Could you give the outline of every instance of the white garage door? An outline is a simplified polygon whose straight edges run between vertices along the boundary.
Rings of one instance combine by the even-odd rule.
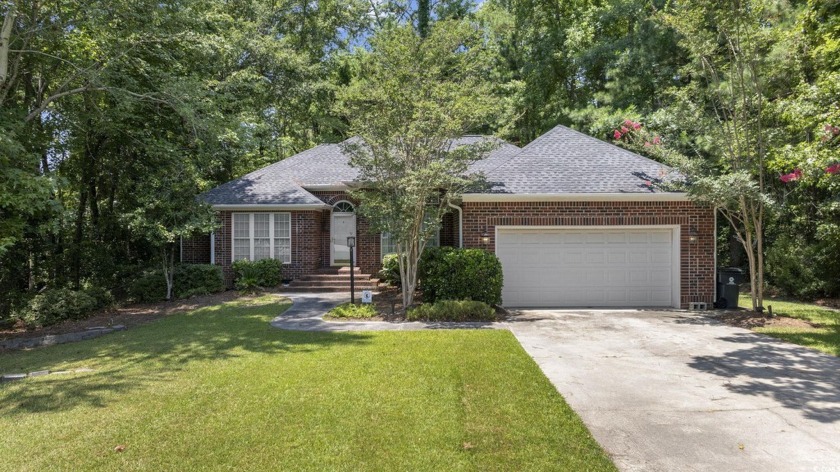
[[[679,306],[677,284],[679,270],[673,228],[639,229],[588,228],[583,229],[533,228],[524,229],[497,227],[496,252],[502,263],[504,273],[503,304],[510,307],[634,307]]]

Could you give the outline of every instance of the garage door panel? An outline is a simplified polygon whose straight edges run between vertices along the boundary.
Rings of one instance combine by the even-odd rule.
[[[552,228],[536,230],[499,228],[496,251],[503,265],[504,275],[503,302],[509,306],[612,306],[672,306],[675,300],[673,275],[677,262],[673,251],[673,229],[568,229]]]

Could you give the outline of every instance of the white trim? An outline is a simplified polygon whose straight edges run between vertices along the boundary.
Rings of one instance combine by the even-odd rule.
[[[269,215],[269,235],[267,239],[269,239],[269,259],[275,259],[275,235],[274,231],[275,219],[275,215],[281,214],[288,215],[289,221],[289,244],[290,250],[289,261],[280,261],[284,265],[290,265],[292,262],[292,222],[291,213],[287,212],[272,212],[265,211],[261,212],[232,212],[231,217],[231,263],[237,260],[235,256],[236,239],[246,239],[244,238],[235,238],[236,225],[234,220],[236,215],[247,215],[249,228],[248,241],[249,239],[249,255],[248,260],[253,261],[255,248],[254,243],[254,214],[265,214]],[[215,262],[214,251],[211,254],[211,261]],[[214,242],[211,238],[211,248],[214,248]],[[258,238],[262,240],[267,238]]]
[[[681,273],[681,230],[680,225],[605,225],[601,226],[597,225],[551,226],[531,226],[514,225],[510,226],[496,226],[494,234],[494,253],[497,252],[497,246],[499,230],[542,230],[546,229],[575,230],[617,230],[672,229],[672,279],[676,282],[672,286],[672,307],[677,308],[681,308],[681,286],[682,282]]]
[[[302,185],[301,187],[308,191],[346,191],[349,187],[344,184],[324,184],[322,185]]]
[[[332,206],[325,204],[238,204],[236,205],[212,205],[213,210],[224,211],[247,212],[251,211],[262,212],[273,212],[295,210],[309,210],[330,209]]]
[[[215,232],[211,232],[210,235],[210,261],[211,265],[215,265]]]
[[[179,237],[179,254],[180,252],[179,258],[179,262],[182,263],[183,263],[183,236]]]
[[[461,197],[463,202],[512,202],[553,201],[595,201],[600,202],[623,201],[691,201],[686,193],[640,193],[598,193],[534,194],[465,194]]]
[[[712,273],[713,281],[713,306],[717,303],[718,297],[717,277],[718,265],[718,242],[717,238],[718,220],[718,207],[714,207],[714,225],[712,233],[713,237],[713,264],[714,264]]]
[[[334,224],[336,215],[340,215],[341,218],[352,218],[353,237],[357,237],[357,216],[354,210],[354,213],[338,212],[332,211],[330,218],[330,266],[336,266],[335,257],[335,244],[334,240],[335,236]],[[353,255],[354,263],[358,266],[357,251],[358,243],[353,247]],[[348,265],[349,267],[349,260]]]

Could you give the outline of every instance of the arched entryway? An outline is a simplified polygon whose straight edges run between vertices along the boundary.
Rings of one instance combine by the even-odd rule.
[[[356,237],[356,217],[354,205],[350,201],[343,200],[335,203],[332,208],[331,225],[331,266],[350,266],[350,249],[347,245],[347,237]]]

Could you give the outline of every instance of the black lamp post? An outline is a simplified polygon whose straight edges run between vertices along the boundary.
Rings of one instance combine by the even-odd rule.
[[[351,268],[350,277],[351,304],[355,304],[354,283],[354,250],[356,239],[353,235],[347,238],[347,245],[349,249],[350,255],[350,270]]]

